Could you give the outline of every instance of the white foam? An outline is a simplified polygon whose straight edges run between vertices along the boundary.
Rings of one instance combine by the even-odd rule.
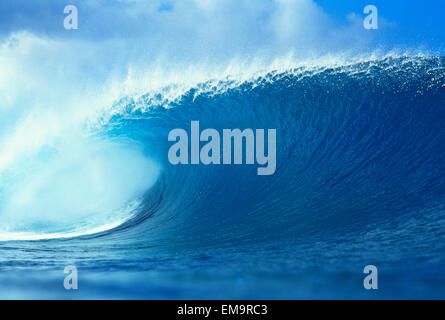
[[[130,217],[126,218],[94,228],[76,232],[58,233],[43,233],[41,234],[29,232],[4,232],[0,231],[0,241],[29,241],[44,240],[59,239],[72,238],[95,234],[107,231],[115,228],[121,225],[127,221]]]

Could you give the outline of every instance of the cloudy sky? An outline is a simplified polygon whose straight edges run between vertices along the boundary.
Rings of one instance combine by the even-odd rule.
[[[180,81],[200,82],[218,73],[217,69],[247,69],[249,64],[258,69],[279,58],[291,55],[295,61],[304,61],[330,55],[366,56],[378,52],[414,52],[443,54],[445,41],[444,22],[445,2],[436,0],[341,0],[146,0],[0,0],[0,125],[5,131],[12,115],[25,108],[41,105],[59,108],[62,98],[66,105],[79,104],[79,91],[85,97],[88,90],[94,98],[106,82],[114,89],[105,90],[110,102],[123,92],[117,91],[140,86],[144,90]],[[379,30],[367,30],[363,27],[364,7],[373,3],[379,10]],[[65,30],[64,25],[64,7],[71,4],[78,8],[78,30]],[[2,117],[6,111],[10,117]]]
[[[308,45],[308,41],[298,42],[302,35],[309,35],[321,43],[323,34],[330,33],[324,40],[328,42],[336,34],[334,38],[343,47],[345,38],[352,39],[356,42],[361,42],[360,38],[371,37],[378,40],[378,44],[388,47],[392,45],[436,49],[442,49],[445,38],[443,13],[445,9],[445,2],[434,0],[344,0],[340,1],[324,0],[244,0],[240,1],[228,0],[87,0],[1,0],[0,5],[0,35],[3,39],[12,33],[25,30],[38,35],[57,37],[103,40],[113,38],[139,38],[143,35],[151,42],[156,41],[164,46],[169,38],[186,47],[195,39],[202,45],[219,50],[229,42],[238,49],[264,46],[264,42],[274,47],[282,42],[290,42]],[[363,15],[363,8],[370,3],[378,7],[381,21],[380,28],[372,34],[358,29],[353,32],[354,27],[359,27]],[[69,4],[75,4],[79,10],[79,29],[74,33],[68,33],[63,27],[63,8]]]
[[[110,102],[128,88],[141,84],[142,90],[167,85],[171,82],[185,81],[200,82],[217,74],[217,69],[246,69],[248,64],[260,68],[281,57],[291,54],[295,62],[331,55],[359,56],[379,52],[415,52],[443,54],[445,38],[443,13],[445,9],[445,2],[436,0],[344,0],[340,1],[324,0],[125,0],[1,0],[0,5],[0,93],[2,97],[0,104],[0,124],[5,131],[11,120],[1,116],[6,112],[10,116],[22,109],[41,105],[59,108],[62,98],[66,105],[79,104],[79,91],[84,97],[87,90],[95,98],[105,82],[114,89],[105,90]],[[367,30],[363,27],[364,7],[373,3],[379,10],[379,30]],[[78,8],[78,30],[65,30],[64,25],[64,7],[71,4]]]

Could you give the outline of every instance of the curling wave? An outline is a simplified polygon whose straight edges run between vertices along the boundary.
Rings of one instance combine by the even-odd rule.
[[[217,247],[264,241],[293,240],[311,235],[311,239],[366,230],[371,225],[378,227],[433,212],[437,219],[442,219],[445,191],[443,166],[445,134],[443,123],[445,112],[444,58],[400,57],[365,61],[348,65],[291,68],[283,71],[269,71],[241,81],[228,78],[197,84],[171,100],[165,92],[171,92],[175,86],[118,101],[102,119],[100,128],[76,145],[59,140],[26,163],[39,174],[11,170],[2,175],[1,240],[66,238],[100,232],[102,236],[124,237],[182,246]],[[167,161],[168,133],[172,128],[187,128],[191,120],[199,120],[204,128],[277,128],[277,171],[272,177],[258,177],[250,166],[173,166]]]
[[[429,283],[424,296],[443,297],[445,202],[445,58],[416,56],[373,59],[349,64],[317,65],[270,69],[242,78],[227,76],[189,85],[174,84],[135,95],[123,95],[108,108],[101,109],[94,121],[87,117],[87,125],[60,133],[56,124],[65,118],[44,116],[46,126],[33,124],[38,117],[29,116],[25,127],[35,129],[33,139],[17,128],[0,156],[0,269],[6,270],[38,263],[41,268],[59,269],[71,263],[88,271],[126,271],[119,293],[133,297],[148,296],[181,298],[184,287],[196,290],[196,298],[220,297],[220,287],[237,280],[225,293],[236,287],[234,298],[297,297],[356,297],[363,266],[371,263],[382,267],[392,281],[381,297],[417,297],[417,287]],[[277,129],[276,172],[269,176],[257,176],[256,166],[244,165],[171,165],[168,160],[168,133],[175,128],[189,129],[191,119],[199,121],[201,128]],[[94,281],[103,294],[109,294],[108,282],[96,273]],[[324,283],[325,291],[306,292],[317,283]],[[176,279],[186,274],[192,277],[187,287]],[[400,282],[413,283],[412,290],[398,290]],[[136,271],[135,279],[144,279],[133,286],[128,271]],[[138,271],[155,272],[152,278]],[[322,265],[324,273],[315,272]],[[91,281],[90,293],[96,290]]]

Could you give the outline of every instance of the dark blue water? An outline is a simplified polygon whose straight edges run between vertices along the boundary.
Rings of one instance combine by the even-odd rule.
[[[0,244],[0,297],[6,298],[291,298],[445,298],[445,58],[412,58],[391,58],[332,68],[293,69],[285,72],[272,72],[242,83],[204,83],[192,89],[165,108],[161,98],[148,94],[137,100],[123,97],[118,103],[124,111],[116,115],[96,134],[99,138],[127,140],[142,149],[145,155],[160,165],[161,171],[155,184],[145,192],[135,214],[122,225],[102,233],[74,238],[33,241],[5,241]],[[277,170],[273,176],[258,176],[253,165],[207,166],[203,165],[173,166],[168,161],[168,132],[175,128],[189,129],[191,120],[199,120],[201,128],[277,129]],[[369,292],[363,288],[363,267],[372,264],[379,268],[379,290]],[[66,291],[63,287],[63,267],[74,264],[79,270],[79,291]]]

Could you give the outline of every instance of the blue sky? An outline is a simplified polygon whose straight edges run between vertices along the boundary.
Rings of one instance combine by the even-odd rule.
[[[79,21],[80,29],[74,34],[69,34],[70,38],[106,39],[112,37],[137,37],[142,33],[155,35],[163,38],[174,37],[178,24],[173,19],[196,22],[192,19],[186,20],[194,15],[195,7],[204,7],[205,0],[178,1],[170,0],[107,0],[38,0],[34,1],[22,0],[1,0],[0,5],[0,37],[4,37],[14,32],[25,30],[35,33],[55,37],[65,37],[68,33],[60,26],[63,19],[63,7],[68,4],[73,4],[79,7]],[[445,12],[445,2],[438,0],[425,0],[421,1],[407,0],[312,0],[334,21],[336,26],[345,28],[351,25],[350,14],[355,13],[357,17],[363,17],[363,9],[368,3],[378,6],[382,27],[371,36],[376,39],[378,44],[388,47],[395,43],[400,47],[417,47],[442,50],[445,39],[443,12]],[[231,0],[213,0],[220,13],[212,12],[212,17],[216,17],[220,28],[225,28],[231,19],[242,21],[245,14],[246,25],[240,25],[244,32],[251,28],[251,41],[262,41],[255,38],[255,23],[262,23],[262,17],[267,20],[267,16],[277,8],[276,4],[291,3],[293,0],[248,0],[235,2]],[[295,0],[294,2],[311,2],[308,0]],[[180,31],[187,29],[187,25],[183,24]],[[314,27],[319,22],[313,20]],[[244,36],[244,41],[249,42]]]
[[[378,8],[380,16],[391,22],[393,26],[384,32],[388,31],[384,37],[386,41],[391,41],[398,44],[403,44],[409,47],[415,47],[424,46],[433,49],[439,49],[443,50],[445,41],[445,1],[439,0],[424,0],[420,1],[414,0],[341,0],[337,1],[329,0],[315,0],[328,14],[340,23],[347,23],[346,16],[353,11],[359,13],[362,8],[369,4],[373,4]]]

